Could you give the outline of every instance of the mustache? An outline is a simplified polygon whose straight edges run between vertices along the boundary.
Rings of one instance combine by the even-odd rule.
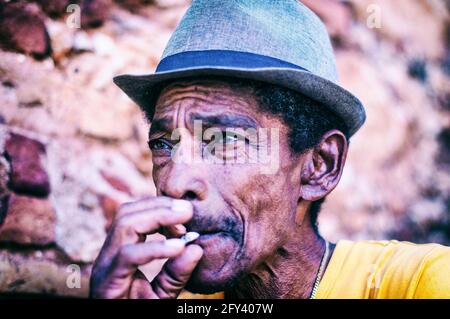
[[[205,215],[200,213],[194,212],[193,218],[188,222],[185,225],[188,231],[193,231],[197,232],[201,234],[216,233],[224,233],[225,235],[233,237],[237,242],[242,240],[243,225],[235,218],[230,216],[223,216],[217,217],[209,215]]]

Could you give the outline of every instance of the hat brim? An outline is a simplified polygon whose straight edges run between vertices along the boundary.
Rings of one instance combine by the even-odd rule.
[[[313,74],[307,71],[288,68],[259,68],[245,69],[221,67],[197,67],[180,69],[144,75],[121,75],[114,78],[114,83],[120,88],[136,103],[143,109],[152,113],[157,98],[164,84],[169,81],[188,77],[209,75],[234,77],[265,82],[285,87],[298,92],[320,103],[329,108],[329,110],[340,116],[347,126],[350,136],[354,134],[364,123],[366,116],[363,106],[359,99],[343,88],[335,83]]]

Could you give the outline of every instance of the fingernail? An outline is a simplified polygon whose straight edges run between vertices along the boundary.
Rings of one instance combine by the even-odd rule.
[[[178,233],[181,234],[185,234],[186,232],[186,228],[185,226],[181,224],[178,224],[173,226]]]
[[[183,200],[173,200],[172,203],[172,209],[176,212],[184,213],[184,212],[192,210],[192,205],[190,202]]]
[[[165,241],[165,245],[169,247],[177,248],[181,248],[185,246],[185,241],[181,240],[183,239],[174,238],[173,239],[169,239]]]

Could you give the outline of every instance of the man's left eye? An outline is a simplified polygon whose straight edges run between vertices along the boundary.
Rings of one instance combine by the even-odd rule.
[[[237,136],[238,135],[227,133],[223,133],[222,138],[223,142],[227,144],[235,143],[241,139]]]
[[[246,142],[247,142],[247,139],[243,136],[234,132],[222,132],[222,134],[221,139],[224,144],[233,144],[239,141]]]
[[[148,143],[150,149],[153,150],[169,150],[172,148],[169,142],[163,139],[153,139],[155,140],[150,140]]]

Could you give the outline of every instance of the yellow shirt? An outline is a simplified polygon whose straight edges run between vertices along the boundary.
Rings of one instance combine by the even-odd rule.
[[[437,244],[415,244],[407,242],[389,241],[351,241],[343,240],[338,242],[318,288],[316,299],[337,298],[365,299],[370,298],[450,298],[450,248]],[[211,295],[198,295],[184,291],[179,298],[202,298],[220,299],[224,297],[222,292]]]
[[[316,298],[355,298],[359,299],[380,298],[450,298],[450,248],[436,244],[415,244],[406,242],[390,241],[362,241],[356,242],[343,240],[338,242],[318,289]]]

